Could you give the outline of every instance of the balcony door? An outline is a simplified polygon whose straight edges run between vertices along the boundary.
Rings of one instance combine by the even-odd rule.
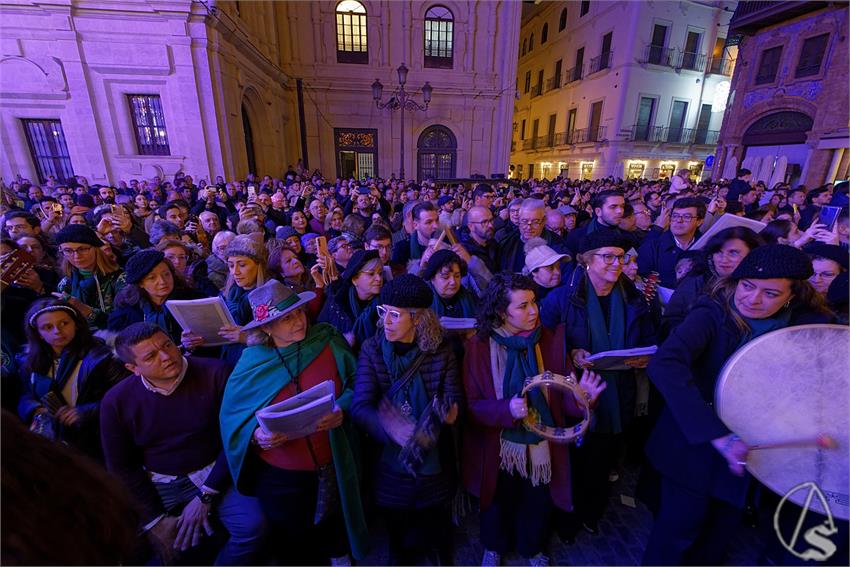
[[[683,101],[674,101],[670,119],[669,130],[667,141],[674,143],[681,143],[681,139],[683,135],[685,122],[687,114],[688,103]]]
[[[694,143],[699,144],[706,144],[707,137],[711,115],[712,105],[708,104],[702,104],[697,123]]]
[[[667,26],[660,24],[655,24],[653,30],[652,39],[650,44],[649,59],[649,63],[656,64],[662,64],[668,29]]]
[[[653,120],[656,100],[650,97],[641,97],[636,124],[635,139],[645,141],[649,140],[651,125]]]

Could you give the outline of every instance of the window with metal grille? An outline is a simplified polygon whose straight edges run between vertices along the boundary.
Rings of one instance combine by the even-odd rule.
[[[170,151],[165,121],[160,97],[156,95],[127,95],[131,113],[136,140],[137,152],[141,155],[170,155]]]
[[[367,16],[365,7],[359,2],[355,0],[344,0],[338,4],[336,9],[337,43],[337,62],[344,63],[368,64]]]
[[[419,179],[451,179],[456,177],[456,159],[457,143],[454,135],[447,127],[440,125],[435,125],[426,129],[420,136],[418,142],[418,153]]]
[[[24,129],[32,159],[37,169],[41,184],[46,182],[50,176],[60,181],[64,182],[74,178],[73,169],[60,120],[38,119],[22,119]]]
[[[755,84],[762,84],[774,82],[780,65],[783,46],[777,46],[763,51],[755,80]]]
[[[800,54],[799,61],[795,73],[795,78],[817,75],[820,71],[822,61],[825,54],[828,42],[829,35],[828,33],[806,39],[803,44]]]
[[[425,68],[453,68],[453,16],[450,10],[442,6],[433,6],[426,12],[424,33],[425,61]]]

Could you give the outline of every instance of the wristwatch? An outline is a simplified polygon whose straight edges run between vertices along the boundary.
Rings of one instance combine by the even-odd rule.
[[[204,504],[208,504],[206,505],[212,504],[215,497],[215,494],[212,493],[202,492],[199,496],[200,501]]]

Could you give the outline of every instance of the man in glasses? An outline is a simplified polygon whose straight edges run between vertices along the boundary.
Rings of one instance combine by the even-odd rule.
[[[545,228],[546,207],[543,200],[530,198],[524,200],[519,210],[518,225],[519,230],[510,234],[500,242],[501,250],[501,269],[516,273],[521,272],[525,265],[525,253],[524,248],[526,243],[535,238],[543,238],[549,246],[557,252],[563,252],[563,245],[556,236]]]
[[[638,250],[639,264],[639,274],[644,277],[654,270],[660,274],[660,285],[669,288],[676,288],[676,265],[680,254],[690,248],[700,236],[698,230],[704,220],[706,212],[706,205],[700,198],[688,197],[677,199],[673,204],[670,220],[670,227],[657,237],[650,237],[646,239]]]
[[[474,206],[467,212],[466,223],[468,230],[464,232],[461,238],[461,243],[470,255],[469,272],[476,286],[481,290],[485,289],[493,274],[497,272],[499,268],[500,247],[494,238],[494,216],[488,207],[480,206]]]

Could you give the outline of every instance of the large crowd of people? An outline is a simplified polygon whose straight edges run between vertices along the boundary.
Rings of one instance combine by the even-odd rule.
[[[743,168],[733,180],[694,180],[686,169],[669,179],[410,181],[391,179],[332,179],[298,165],[279,177],[201,180],[185,174],[91,186],[84,177],[36,183],[20,178],[2,187],[2,398],[5,440],[14,413],[17,454],[4,453],[3,500],[50,509],[54,526],[87,525],[69,508],[56,508],[40,494],[104,491],[104,500],[131,511],[110,514],[114,537],[102,537],[103,555],[91,550],[100,533],[80,533],[85,542],[54,538],[43,526],[4,517],[3,560],[8,563],[73,562],[180,564],[355,564],[366,557],[378,524],[386,526],[390,565],[453,564],[454,527],[473,518],[479,523],[483,565],[499,565],[505,554],[518,553],[530,565],[548,565],[551,536],[570,544],[581,531],[596,535],[612,490],[628,464],[640,464],[639,495],[655,518],[643,560],[647,564],[720,564],[746,509],[767,506],[746,466],[748,446],[721,421],[712,405],[715,384],[725,363],[740,346],[772,330],[813,322],[848,324],[848,183],[815,187],[766,186]],[[335,393],[333,409],[311,421],[307,435],[289,437],[261,425],[256,413],[328,381]],[[221,297],[231,320],[212,338],[179,321],[167,302]],[[523,425],[530,422],[569,429],[581,421],[583,404],[594,410],[590,428],[577,444],[560,444]],[[656,354],[628,357],[622,370],[596,370],[591,357],[599,352],[656,345]],[[526,380],[545,371],[576,378],[574,391],[525,390]],[[27,473],[27,461],[8,467],[32,446],[32,465],[80,472],[68,477]],[[693,245],[726,215],[760,221],[760,231],[736,222]],[[90,495],[92,514],[103,509]]]

